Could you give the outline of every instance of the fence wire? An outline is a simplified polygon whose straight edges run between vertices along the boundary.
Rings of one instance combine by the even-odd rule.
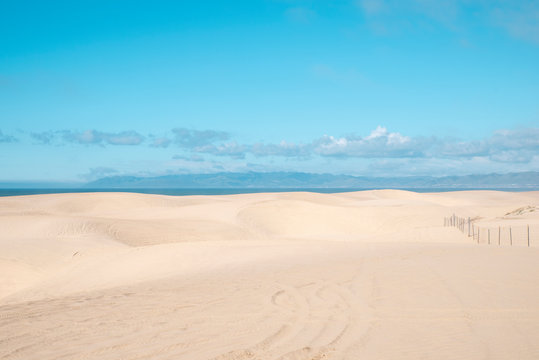
[[[444,226],[449,227],[455,227],[479,244],[483,244],[503,246],[525,246],[530,247],[535,244],[539,244],[539,225],[535,224],[501,226],[495,226],[483,225],[476,223],[475,219],[469,218],[459,217],[454,214],[452,216],[444,218]]]

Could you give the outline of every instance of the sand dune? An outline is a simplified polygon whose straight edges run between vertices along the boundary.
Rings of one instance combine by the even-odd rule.
[[[119,193],[68,194],[8,197],[0,198],[0,359],[471,359],[539,359],[539,192],[515,193],[480,191],[423,194],[394,190],[380,190],[338,194],[282,193],[180,197]],[[474,219],[475,226],[492,230],[492,244],[469,237],[455,228],[444,227],[444,218],[453,214]],[[498,246],[496,229],[506,231],[511,225],[515,243],[510,247],[504,234]],[[530,225],[531,247],[524,241],[526,225]]]

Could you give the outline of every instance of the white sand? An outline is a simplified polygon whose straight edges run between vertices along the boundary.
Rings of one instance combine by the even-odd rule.
[[[0,198],[0,359],[415,359],[539,359],[539,192],[511,193],[484,191],[425,194],[389,190],[336,194],[291,193],[177,197],[115,193],[40,195]],[[464,217],[481,217],[475,223],[492,229],[492,245],[479,244],[456,229],[443,227],[444,217],[454,213]],[[513,227],[514,245],[510,247],[505,235],[498,247],[496,227]],[[525,225],[530,223],[532,247],[527,248]]]

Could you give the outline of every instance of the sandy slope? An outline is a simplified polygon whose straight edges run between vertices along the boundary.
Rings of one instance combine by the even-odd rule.
[[[0,359],[464,359],[539,359],[539,192],[511,193],[484,191],[426,194],[386,190],[336,194],[291,193],[177,197],[116,193],[43,195],[0,198]],[[514,246],[510,247],[503,232],[501,246],[480,244],[453,228],[443,227],[443,218],[452,214],[476,218],[476,225],[485,229],[512,228]],[[526,247],[524,225],[530,224],[532,248]]]

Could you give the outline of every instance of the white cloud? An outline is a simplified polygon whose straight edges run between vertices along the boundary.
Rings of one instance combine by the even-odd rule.
[[[348,157],[379,158],[386,157],[414,157],[421,156],[425,150],[426,143],[421,139],[413,140],[396,132],[389,132],[385,127],[379,126],[366,137],[352,136],[342,137],[338,138],[326,135],[319,139],[314,141],[314,152],[323,156]]]

